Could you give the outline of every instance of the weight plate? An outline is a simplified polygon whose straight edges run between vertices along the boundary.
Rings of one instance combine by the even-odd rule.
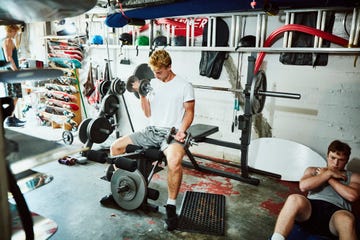
[[[68,145],[71,145],[72,144],[74,139],[73,135],[71,131],[67,131],[67,130],[63,132],[62,135],[63,142]]]
[[[125,92],[126,88],[125,86],[125,82],[124,82],[117,78],[118,79],[113,80],[111,84],[111,89],[112,93],[116,94],[121,95]]]
[[[147,79],[149,80],[154,78],[155,77],[153,72],[147,63],[144,63],[137,66],[134,72],[134,75],[139,79]]]
[[[104,81],[100,83],[99,90],[101,95],[104,96],[106,95],[110,88],[111,82],[112,81],[106,80],[108,81]]]
[[[102,102],[102,106],[101,109],[104,114],[108,116],[113,116],[118,110],[119,104],[120,104],[119,100],[117,96],[113,94],[108,94],[103,98]]]
[[[126,84],[126,89],[130,92],[134,92],[133,87],[132,89],[132,85],[135,81],[139,81],[139,79],[134,75],[133,75],[129,77]]]
[[[266,91],[267,87],[267,83],[266,76],[264,71],[261,70],[257,72],[257,73],[253,78],[250,91],[250,103],[252,114],[256,114],[260,113],[263,109],[265,104],[266,96],[264,95],[258,94],[260,90],[261,91]]]
[[[111,123],[109,122],[107,118],[103,117],[99,117],[91,121],[90,122],[87,127],[87,133],[90,141],[92,141],[94,143],[103,143],[113,131]]]
[[[80,123],[78,130],[79,128],[78,132],[79,134],[78,136],[81,142],[85,144],[87,142],[88,138],[87,128],[89,123],[92,119],[93,118],[88,118],[84,120]]]
[[[149,92],[151,88],[150,83],[150,81],[146,79],[142,79],[140,82],[139,90],[139,94],[143,96],[146,96]]]
[[[112,195],[116,203],[122,208],[126,210],[133,210],[139,208],[144,201],[147,194],[146,182],[143,176],[138,169],[133,172],[131,172],[121,169],[117,169],[113,174],[111,181],[111,189]],[[125,188],[121,191],[120,188]]]

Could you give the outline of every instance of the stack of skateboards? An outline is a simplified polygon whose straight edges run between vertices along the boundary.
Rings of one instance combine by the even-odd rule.
[[[79,92],[77,83],[77,79],[71,76],[67,77],[63,76],[52,80],[45,84],[44,100],[44,104],[42,108],[41,107],[38,113],[38,117],[43,125],[50,125],[54,128],[62,127],[66,130],[76,130],[81,121],[81,110],[79,96]]]
[[[38,112],[38,116],[42,124],[46,125],[50,125],[55,128],[62,127],[66,130],[76,130],[81,121],[81,105],[78,78],[78,68],[81,68],[81,62],[83,59],[83,51],[79,39],[47,39],[47,45],[49,65],[56,68],[62,69],[65,75],[52,80],[44,85],[45,90],[44,97],[45,100],[43,108]]]

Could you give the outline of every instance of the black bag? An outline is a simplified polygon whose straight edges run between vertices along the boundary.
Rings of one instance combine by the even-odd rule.
[[[284,64],[293,65],[299,65],[322,66],[326,66],[328,61],[328,53],[292,53],[288,52],[286,53],[281,53],[279,61]],[[294,31],[292,38],[292,43],[291,47],[314,47],[314,36],[309,34]],[[304,25],[315,28],[316,26],[317,12],[307,12],[305,13],[295,13],[295,17],[294,22],[296,24]],[[331,12],[327,12],[326,19],[325,27],[324,31],[331,33],[333,28],[335,18],[335,14]],[[322,47],[330,47],[330,42],[323,39]]]
[[[227,56],[227,52],[221,51],[202,51],[201,59],[199,67],[200,75],[210,77],[215,79],[219,78],[221,73],[224,61]],[[217,18],[216,23],[216,41],[215,46],[228,46],[229,34],[229,29],[227,24],[222,18]],[[204,27],[203,33],[203,37],[202,46],[207,46],[208,23],[206,23]]]

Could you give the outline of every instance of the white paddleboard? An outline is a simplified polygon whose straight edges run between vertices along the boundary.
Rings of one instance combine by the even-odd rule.
[[[252,140],[249,146],[248,159],[248,165],[253,168],[264,171],[281,175],[281,180],[288,181],[299,181],[307,167],[311,166],[326,167],[326,159],[316,152],[306,146],[293,141],[277,138],[260,138]]]

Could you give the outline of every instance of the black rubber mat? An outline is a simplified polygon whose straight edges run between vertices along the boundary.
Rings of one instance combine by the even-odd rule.
[[[179,224],[177,229],[183,231],[190,232],[194,232],[206,234],[223,236],[225,233],[225,195],[213,194],[200,192],[186,191],[182,204],[179,219]]]

